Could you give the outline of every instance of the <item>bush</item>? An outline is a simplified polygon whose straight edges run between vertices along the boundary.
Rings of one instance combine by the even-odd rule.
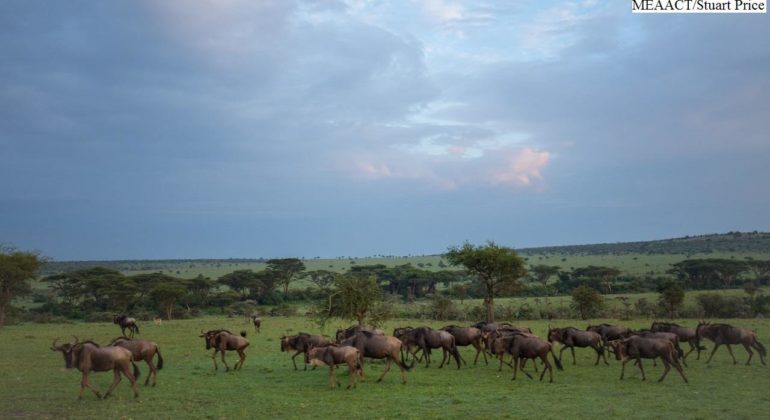
[[[699,305],[703,311],[703,316],[711,318],[744,318],[752,316],[752,310],[751,303],[747,298],[737,297],[730,297],[715,293],[702,293],[697,296],[697,300]]]

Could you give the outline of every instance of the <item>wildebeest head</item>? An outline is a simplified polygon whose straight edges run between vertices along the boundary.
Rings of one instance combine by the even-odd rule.
[[[619,339],[617,340],[612,340],[607,343],[613,351],[615,355],[616,360],[623,360],[627,356],[628,352],[627,348],[629,339]]]
[[[57,346],[58,338],[52,343],[51,350],[61,352],[65,361],[65,367],[69,369],[77,367],[81,352],[82,352],[84,344],[89,343],[97,347],[99,345],[91,340],[86,340],[81,342],[78,338],[73,336],[76,341],[69,343],[65,343],[61,345]]]

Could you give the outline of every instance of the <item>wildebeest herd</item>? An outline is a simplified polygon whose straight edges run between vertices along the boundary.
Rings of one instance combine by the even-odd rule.
[[[549,328],[545,339],[537,336],[528,328],[509,324],[480,322],[466,327],[449,325],[437,330],[429,327],[398,327],[389,336],[382,330],[357,325],[336,331],[335,338],[304,333],[280,337],[280,351],[295,353],[290,357],[296,371],[296,356],[303,354],[304,366],[328,366],[330,387],[339,386],[335,373],[337,365],[349,365],[348,388],[356,386],[358,378],[364,378],[364,362],[365,358],[385,360],[386,365],[377,381],[381,381],[394,363],[400,370],[402,383],[407,383],[407,373],[419,361],[430,367],[432,350],[441,349],[442,359],[439,368],[454,361],[458,369],[467,364],[457,348],[471,345],[476,351],[473,363],[477,364],[480,354],[488,365],[487,355],[498,357],[500,372],[504,363],[513,369],[513,380],[519,370],[533,378],[523,367],[531,359],[534,371],[538,371],[538,360],[542,366],[541,381],[547,371],[553,383],[553,366],[562,371],[562,354],[568,348],[576,365],[575,348],[591,348],[596,354],[595,367],[601,361],[608,366],[607,355],[612,354],[621,364],[620,380],[624,378],[626,364],[633,360],[641,372],[642,380],[646,379],[642,359],[662,360],[664,371],[658,382],[664,380],[672,366],[687,383],[684,371],[687,356],[695,350],[699,361],[701,351],[706,350],[702,343],[703,339],[711,340],[713,347],[706,363],[710,363],[715,352],[722,345],[726,346],[733,360],[737,364],[731,345],[743,345],[748,354],[747,365],[751,362],[755,350],[759,355],[761,364],[766,365],[766,349],[758,340],[755,331],[722,323],[701,322],[694,329],[669,322],[653,322],[649,329],[635,330],[622,326],[605,324],[590,325],[584,330],[573,327]],[[58,345],[59,339],[54,340],[50,350],[62,352],[66,368],[76,368],[82,372],[80,399],[87,387],[99,398],[103,396],[89,383],[90,372],[114,371],[114,379],[104,396],[109,396],[124,376],[130,381],[135,397],[139,397],[136,382],[141,372],[134,362],[144,361],[150,369],[144,385],[156,385],[158,370],[163,368],[164,361],[157,343],[133,338],[140,330],[135,319],[122,315],[113,319],[123,334],[103,347],[91,340],[79,340]],[[245,350],[250,346],[244,331],[237,335],[224,328],[199,333],[207,350],[213,349],[212,358],[215,370],[219,369],[215,358],[219,352],[226,371],[230,369],[225,358],[226,351],[236,351],[239,358],[232,370],[241,370],[246,358]],[[249,319],[259,333],[262,319],[255,316]],[[690,347],[686,354],[680,346],[686,342]],[[557,358],[554,348],[558,343],[561,347]],[[510,355],[510,362],[504,361]]]

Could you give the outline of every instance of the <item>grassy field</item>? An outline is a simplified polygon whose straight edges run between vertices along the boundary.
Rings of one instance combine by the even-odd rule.
[[[305,318],[264,318],[262,334],[256,335],[249,329],[250,349],[242,372],[215,372],[198,331],[221,327],[237,330],[250,328],[243,319],[209,317],[192,320],[165,322],[161,325],[142,323],[141,337],[159,342],[165,361],[156,388],[140,387],[140,399],[133,400],[127,381],[122,382],[109,400],[97,400],[89,392],[82,401],[77,401],[80,373],[65,370],[61,355],[48,349],[54,337],[76,335],[104,343],[118,334],[117,327],[108,323],[76,324],[15,325],[0,331],[0,412],[4,418],[26,417],[43,418],[306,418],[311,417],[390,418],[461,417],[470,418],[586,418],[609,417],[638,418],[767,418],[770,414],[770,370],[756,362],[751,366],[733,365],[726,351],[721,348],[710,365],[692,359],[686,372],[690,385],[673,372],[663,383],[655,383],[663,368],[645,364],[648,380],[642,383],[638,370],[628,369],[625,380],[619,381],[619,365],[613,360],[610,366],[593,367],[590,351],[578,350],[578,366],[565,363],[565,372],[556,372],[554,384],[521,378],[513,382],[508,368],[499,374],[496,364],[441,369],[416,367],[409,372],[409,384],[401,385],[397,369],[390,372],[381,384],[373,382],[383,366],[378,363],[366,363],[367,380],[352,390],[328,390],[327,369],[293,371],[288,354],[279,352],[279,336],[300,331],[318,332]],[[755,329],[767,347],[770,343],[770,320],[731,320],[732,323]],[[112,374],[102,373],[92,377],[96,388],[106,390]],[[406,325],[424,325],[422,321],[402,320],[390,322],[385,329]],[[542,337],[547,327],[545,322],[527,322]],[[585,327],[586,321],[558,321],[559,326]],[[734,348],[740,362],[747,360],[744,349]],[[635,328],[650,324],[642,320],[624,323]],[[340,380],[347,381],[346,369],[338,369]],[[464,358],[472,361],[473,351],[464,349]],[[140,364],[143,378],[148,372],[146,365]],[[682,320],[683,324],[694,325],[694,320]],[[229,353],[228,360],[234,364],[236,357]]]

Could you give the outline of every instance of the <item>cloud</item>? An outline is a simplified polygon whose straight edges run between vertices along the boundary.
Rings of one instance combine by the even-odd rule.
[[[500,171],[493,173],[492,178],[496,183],[509,184],[518,187],[529,187],[544,180],[542,171],[549,163],[551,155],[548,151],[538,151],[530,148],[526,148],[515,153],[509,158],[507,166]]]

